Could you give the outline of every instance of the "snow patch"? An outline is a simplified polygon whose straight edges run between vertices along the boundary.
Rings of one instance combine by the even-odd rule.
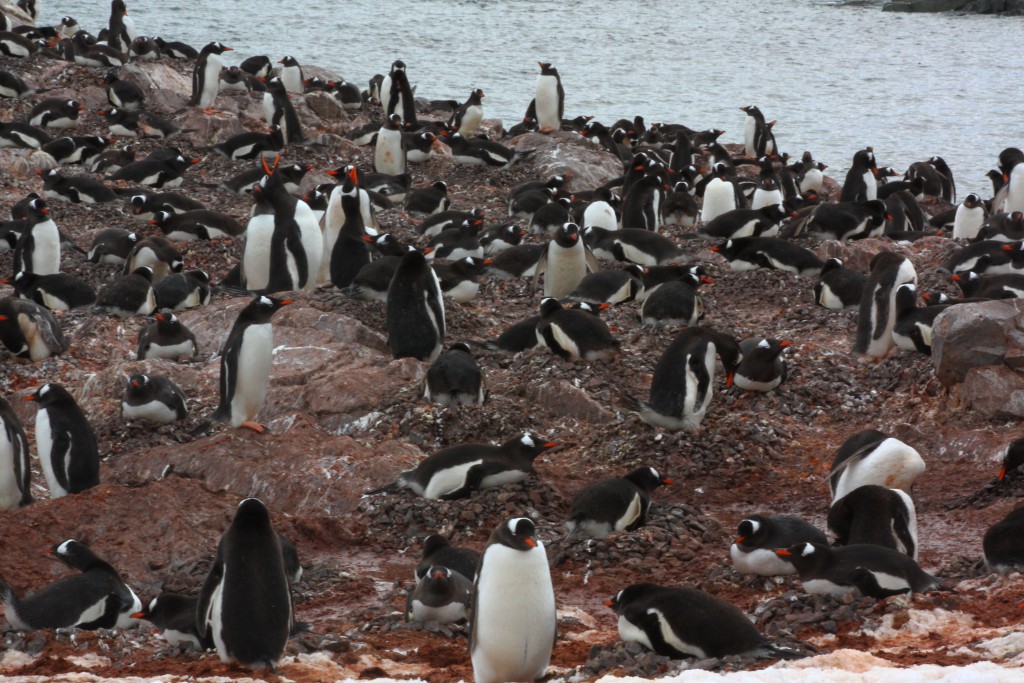
[[[904,614],[893,613],[884,615],[879,624],[874,627],[865,627],[856,635],[866,635],[879,640],[887,640],[912,635],[925,635],[932,632],[948,632],[951,628],[966,629],[973,628],[973,617],[963,612],[953,611],[938,608],[933,610],[925,610],[911,609]],[[899,625],[895,624],[899,616]]]
[[[1013,632],[1003,636],[979,642],[976,646],[978,649],[983,651],[993,658],[1007,660],[1019,660],[1024,659],[1021,656],[1024,651],[1024,633],[1017,632]]]

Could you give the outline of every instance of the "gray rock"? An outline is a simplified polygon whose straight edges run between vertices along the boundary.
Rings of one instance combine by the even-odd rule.
[[[529,161],[537,170],[537,175],[544,178],[554,175],[567,173],[571,175],[565,186],[568,192],[594,188],[623,173],[622,164],[616,156],[589,142],[575,132],[556,131],[550,134],[528,133],[513,139],[514,147],[519,150],[535,150]]]
[[[996,419],[1011,420],[1024,418],[1024,375],[1004,365],[987,365],[973,368],[968,371],[962,383],[955,388],[955,394],[960,403],[978,412]]]
[[[545,382],[537,386],[533,393],[532,399],[539,405],[548,409],[555,414],[590,422],[606,424],[614,419],[613,415],[593,399],[584,391],[563,380]]]
[[[993,365],[1006,367],[1007,358],[1017,366],[1024,351],[1024,301],[1015,299],[954,306],[941,314],[936,321],[933,333],[933,353],[932,357],[937,379],[948,388],[961,383],[972,368]]]

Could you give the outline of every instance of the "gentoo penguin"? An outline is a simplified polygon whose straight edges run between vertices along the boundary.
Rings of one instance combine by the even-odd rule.
[[[136,145],[126,145],[120,149],[114,149],[103,152],[96,155],[92,158],[88,166],[89,171],[96,174],[105,175],[114,173],[136,160],[138,151]]]
[[[564,103],[565,95],[558,71],[550,63],[538,62],[541,70],[537,79],[535,91],[534,108],[540,132],[550,132],[560,130],[562,118],[564,114]]]
[[[108,139],[98,135],[89,136],[66,136],[55,139],[45,145],[41,149],[52,157],[60,165],[78,164],[89,168],[97,156],[101,154],[108,144]]]
[[[280,126],[271,123],[269,132],[249,131],[235,135],[222,142],[204,149],[207,151],[212,151],[232,160],[242,159],[247,160],[256,159],[269,152],[279,152],[284,148],[285,142],[284,134]]]
[[[30,487],[31,473],[28,442],[21,422],[9,403],[0,396],[0,510],[15,510],[34,502]]]
[[[12,72],[4,70],[0,70],[0,97],[16,99],[24,98],[43,91],[29,87],[23,79],[18,75]]]
[[[132,111],[122,108],[112,107],[107,110],[100,110],[95,113],[104,118],[107,124],[110,136],[129,137],[134,138],[144,134],[140,126],[140,112]]]
[[[874,429],[859,431],[847,439],[836,452],[830,471],[829,483],[833,501],[837,500],[859,487],[870,484],[910,491],[914,481],[925,469],[925,462],[917,450],[903,442]]]
[[[181,212],[163,210],[155,211],[149,224],[159,227],[165,238],[174,241],[189,241],[197,239],[209,240],[224,237],[239,237],[245,232],[245,226],[229,214],[203,209]]]
[[[442,133],[440,139],[450,147],[454,160],[459,163],[480,166],[489,166],[502,169],[509,169],[521,159],[532,154],[532,150],[524,150],[514,149],[482,137],[467,138],[457,133]]]
[[[400,115],[394,114],[388,118],[378,132],[374,152],[374,171],[381,174],[398,175],[404,173],[406,168],[406,161],[403,143],[402,122]]]
[[[407,195],[405,202],[405,210],[411,215],[422,218],[447,210],[451,205],[451,200],[447,193],[448,185],[443,181],[436,181],[428,187],[414,190]]]
[[[148,266],[142,266],[119,278],[106,286],[99,292],[96,303],[97,310],[101,312],[107,312],[120,317],[128,317],[136,315],[150,315],[156,310],[157,305],[155,293],[152,286],[153,280],[153,269]]]
[[[254,76],[264,78],[268,77],[273,67],[270,58],[265,55],[256,55],[247,58],[239,64],[240,69]]]
[[[211,42],[202,48],[195,63],[192,78],[192,94],[188,105],[208,110],[213,105],[219,91],[220,74],[223,63],[220,55],[233,49],[218,42]]]
[[[919,308],[917,306],[917,287],[912,283],[906,283],[899,286],[895,301],[895,310],[896,320],[892,334],[895,345],[901,349],[931,355],[932,349],[933,327],[936,317],[950,306],[946,304],[934,304]]]
[[[428,258],[433,259],[446,259],[454,261],[467,258],[483,259],[483,248],[479,241],[476,221],[465,220],[453,227],[445,230],[429,241],[428,245],[431,249]]]
[[[788,240],[774,237],[745,237],[730,240],[709,248],[728,260],[733,271],[742,271],[760,268],[767,268],[781,270],[805,277],[819,277],[823,265],[822,261],[811,251]]]
[[[620,270],[605,270],[588,274],[567,298],[574,301],[584,301],[596,306],[605,303],[613,305],[643,297],[644,290],[643,279],[644,267],[637,264],[632,264]]]
[[[702,227],[697,231],[702,235],[722,239],[733,239],[745,237],[773,236],[777,234],[779,225],[787,216],[786,211],[774,204],[757,209],[737,209],[721,214]]]
[[[423,578],[407,596],[406,617],[408,621],[424,622],[433,621],[443,624],[462,622],[469,618],[472,602],[473,582],[460,573],[444,566],[431,566]]]
[[[42,470],[53,499],[72,493],[78,493],[99,484],[99,456],[96,438],[88,419],[69,392],[61,384],[49,383],[43,385],[34,393],[26,396],[25,400],[35,402],[38,408],[35,422],[36,447]]]
[[[530,218],[529,228],[531,233],[540,234],[547,234],[556,232],[562,225],[573,220],[571,211],[572,203],[570,199],[565,197],[560,197],[553,202],[545,204],[537,209]]]
[[[485,95],[481,89],[474,89],[466,100],[453,115],[448,124],[453,131],[460,133],[463,137],[470,138],[476,135],[483,117],[482,99]]]
[[[67,350],[68,343],[63,336],[59,324],[53,314],[43,306],[33,301],[9,297],[0,300],[0,342],[12,355],[36,362]]]
[[[526,232],[515,224],[492,225],[481,233],[479,239],[481,245],[484,249],[484,256],[493,256],[507,249],[520,245]]]
[[[653,266],[665,264],[683,256],[683,252],[675,242],[668,238],[648,230],[632,228],[617,230],[608,230],[594,225],[583,230],[584,241],[595,257],[606,260],[634,263],[643,266]]]
[[[83,544],[69,539],[50,551],[69,566],[80,570],[79,574],[63,577],[51,584],[22,598],[18,596],[4,578],[0,575],[0,597],[4,602],[6,619],[15,630],[28,631],[74,627],[82,629],[107,629],[130,624],[132,620],[126,617],[136,611],[133,607],[137,599],[112,566],[97,556]]]
[[[66,100],[61,98],[49,98],[43,100],[34,106],[29,115],[28,125],[44,128],[58,128],[63,129],[77,126],[80,112],[86,108],[75,99]]]
[[[196,614],[199,639],[211,637],[221,660],[225,662],[236,661],[244,665],[272,670],[282,655],[292,628],[293,616],[290,591],[278,535],[273,528],[268,510],[260,500],[248,497],[240,503],[232,522],[219,541],[216,557],[201,591]]]
[[[771,391],[778,387],[787,378],[787,365],[782,353],[793,343],[789,340],[780,340],[765,338],[743,339],[740,343],[742,359],[735,372],[734,379],[735,386],[748,391],[765,392]]]
[[[299,118],[289,98],[286,85],[281,78],[275,77],[266,82],[266,91],[263,96],[263,108],[266,121],[268,126],[279,126],[282,132],[282,136],[287,143],[298,143],[304,140],[304,136]]]
[[[979,232],[977,239],[998,240],[1009,242],[1024,239],[1024,212],[1014,212],[1009,214],[1002,213],[990,216],[986,224]]]
[[[548,348],[552,353],[571,362],[584,361],[613,361],[619,356],[621,342],[612,335],[607,325],[599,318],[579,310],[564,308],[558,298],[546,297],[541,301],[540,318],[536,326],[535,333],[539,344]]]
[[[801,228],[829,239],[845,241],[870,237],[878,237],[882,235],[888,221],[893,221],[893,215],[882,200],[869,200],[865,201],[852,201],[836,204],[830,203],[820,204],[814,208]]]
[[[500,280],[505,280],[513,278],[534,276],[541,260],[545,255],[548,248],[547,245],[537,244],[521,244],[500,252],[490,259],[491,263],[487,265],[486,273],[495,277]]]
[[[803,542],[786,549],[777,549],[775,553],[797,568],[804,590],[810,594],[845,595],[857,587],[863,595],[880,599],[901,594],[926,592],[940,586],[938,580],[923,571],[913,559],[898,551],[876,545],[860,544],[831,548],[827,544]]]
[[[954,275],[950,278],[957,282],[965,296],[974,298],[987,299],[1024,298],[1024,274],[1016,273],[1004,273],[996,275],[979,275],[974,272],[969,272],[962,275]]]
[[[162,54],[172,59],[187,59],[192,60],[197,59],[200,51],[189,45],[179,41],[167,41],[160,37],[154,37],[154,41],[159,48]]]
[[[116,71],[111,71],[104,77],[105,90],[108,101],[113,107],[134,112],[145,105],[145,95],[141,88],[133,82],[120,79]]]
[[[661,173],[649,172],[630,186],[629,190],[624,193],[621,214],[621,226],[625,229],[638,229],[656,232],[660,229],[662,222],[662,212],[668,188],[664,177]]]
[[[576,494],[572,503],[567,524],[570,540],[579,537],[604,538],[616,531],[632,531],[644,525],[650,505],[651,493],[658,487],[672,483],[671,479],[663,477],[652,467],[640,467],[619,478],[606,479],[587,485]]]
[[[657,329],[664,327],[693,326],[705,315],[706,307],[704,299],[696,290],[702,281],[714,282],[707,278],[701,278],[693,274],[686,274],[678,279],[654,285],[653,291],[645,288],[642,306],[638,314],[642,324]]]
[[[728,166],[722,163],[717,163],[713,168],[712,177],[704,187],[703,200],[700,217],[700,223],[708,224],[716,218],[721,215],[739,208],[744,208],[737,198],[738,190],[730,178],[730,170]]]
[[[827,536],[812,524],[799,517],[784,515],[771,516],[760,514],[755,514],[747,517],[739,523],[736,537],[730,548],[730,555],[735,569],[740,573],[767,576],[792,574],[797,572],[793,564],[774,552],[777,548],[788,548],[798,543],[807,542],[827,544]]]
[[[1005,184],[997,193],[994,209],[1009,213],[1024,211],[1024,152],[1017,148],[1011,147],[1003,150],[999,156],[999,169],[1002,173],[1002,179]],[[998,206],[1000,193],[1002,197],[1002,207]]]
[[[986,218],[987,212],[984,204],[979,195],[971,192],[957,208],[954,219],[952,235],[953,239],[963,239],[972,240],[977,238]]]
[[[437,277],[426,261],[426,257],[420,251],[410,251],[404,256],[393,276],[388,289],[386,312],[389,348],[395,358],[412,357],[425,361],[433,361],[440,353],[444,338],[446,324],[443,298]]]
[[[580,231],[575,223],[566,223],[557,230],[544,253],[534,275],[534,287],[542,272],[544,277],[544,296],[559,299],[567,296],[579,285],[589,269],[595,272],[600,270],[600,266],[581,238]]]
[[[784,195],[781,186],[775,178],[771,177],[767,177],[759,180],[755,188],[751,201],[751,209],[758,209],[770,206],[775,206],[781,209],[784,203]]]
[[[903,491],[872,484],[857,488],[832,503],[827,518],[828,527],[836,536],[835,545],[872,544],[896,550],[916,560],[918,553],[918,539],[915,506],[910,496]]]
[[[59,273],[61,264],[60,235],[57,227],[50,216],[46,203],[42,198],[35,198],[28,203],[26,214],[26,225],[15,247],[13,268],[16,273],[22,271],[39,275],[47,275]]]
[[[774,144],[774,137],[771,133],[770,124],[766,122],[765,117],[757,106],[750,105],[739,108],[747,114],[744,125],[744,150],[747,157],[751,159],[757,159],[766,155],[774,155],[776,151]]]
[[[470,636],[470,650],[474,673],[475,683],[501,683],[505,681],[530,681],[543,677],[550,660],[556,636],[556,606],[548,561],[543,544],[538,540],[535,524],[529,518],[514,518],[499,524],[491,536],[482,556],[476,580]]]
[[[675,658],[690,656],[701,658],[719,658],[731,655],[743,655],[792,659],[798,657],[797,653],[775,645],[764,638],[739,608],[709,593],[697,589],[668,587],[649,583],[639,583],[627,587],[604,603],[618,614],[618,627],[620,638],[627,642],[636,642],[660,655]]]
[[[124,262],[122,274],[128,274],[139,268],[147,266],[153,270],[153,280],[158,280],[183,269],[183,261],[181,255],[168,240],[162,237],[149,237],[135,243]]]
[[[287,92],[301,94],[304,90],[304,80],[301,66],[294,56],[286,56],[277,63],[282,65],[279,77],[284,85]]]
[[[126,6],[124,0],[112,0],[110,16],[108,22],[106,38],[109,46],[123,53],[127,53],[135,37],[134,22],[128,18]]]
[[[603,228],[610,231],[618,230],[619,220],[614,207],[619,203],[609,188],[600,188],[596,191],[595,198],[587,206],[583,214],[582,223],[584,230],[590,227]]]
[[[0,148],[11,147],[31,149],[38,149],[51,141],[51,137],[44,131],[36,127],[22,122],[13,121],[5,123],[0,123]]]
[[[169,158],[155,158],[151,156],[123,167],[106,178],[111,181],[121,181],[161,189],[178,187],[182,184],[184,172],[194,164],[199,163],[200,159],[191,159],[180,154]]]
[[[131,42],[130,49],[130,58],[139,61],[146,61],[159,59],[161,55],[160,47],[154,39],[146,36],[138,36]]]
[[[1024,463],[1024,438],[1019,438],[1008,445],[1003,457],[1001,467],[997,478],[1000,482],[1004,480],[1008,474],[1014,471]]]
[[[392,65],[389,73],[384,79],[381,85],[381,103],[387,118],[396,113],[407,127],[414,129],[418,127],[413,92],[406,73],[406,64],[401,60],[396,60]]]
[[[983,549],[986,564],[990,570],[1010,569],[1018,569],[1024,565],[1024,507],[1018,507],[1009,513],[1001,520],[987,529],[983,538]]]
[[[333,90],[331,94],[344,110],[360,110],[363,106],[363,101],[361,91],[357,85],[344,79],[333,83]]]
[[[1,284],[11,284],[20,298],[27,299],[43,306],[50,310],[71,310],[75,308],[90,307],[96,303],[96,293],[88,283],[76,277],[62,273],[47,275],[41,275],[19,271],[11,280],[0,280]]]
[[[873,200],[877,198],[877,187],[876,174],[878,170],[872,147],[868,147],[855,153],[850,170],[848,172],[840,194],[840,202]]]
[[[810,151],[805,151],[802,156],[801,161],[802,169],[798,177],[798,191],[803,195],[810,193],[820,193],[824,180],[824,172],[829,166],[815,160]]]
[[[78,176],[70,177],[60,175],[55,168],[45,172],[38,172],[44,180],[44,197],[75,203],[103,203],[116,200],[118,196],[101,182],[86,176]]]
[[[1014,272],[1015,268],[1013,262],[1014,246],[1001,241],[988,239],[973,242],[958,249],[943,261],[940,267],[940,271],[955,274],[964,274],[972,271],[978,274],[986,273],[990,275]]]
[[[424,578],[431,567],[442,566],[457,572],[466,577],[475,576],[479,565],[480,555],[477,551],[467,548],[452,546],[449,539],[445,536],[438,534],[432,534],[424,539],[421,560],[417,565],[413,576],[418,584]]]
[[[442,405],[484,404],[487,393],[486,381],[479,365],[473,357],[467,344],[460,342],[450,345],[448,350],[440,354],[429,367],[424,377],[421,387],[425,400]]]
[[[167,377],[160,375],[135,374],[130,377],[121,404],[121,417],[126,420],[145,420],[161,424],[170,424],[178,420],[184,420],[188,414],[183,391]]]
[[[273,357],[273,337],[271,317],[281,308],[294,302],[289,299],[278,299],[267,296],[257,296],[241,310],[232,327],[221,353],[220,394],[219,406],[211,418],[215,421],[227,422],[233,427],[246,427],[261,434],[266,428],[254,420],[266,396]]]
[[[716,354],[721,358],[727,377],[727,387],[732,385],[734,371],[743,358],[738,344],[732,336],[704,327],[689,327],[677,335],[664,352],[656,365],[651,385],[649,399],[646,403],[625,395],[623,397],[630,408],[636,412],[642,421],[653,426],[673,430],[695,431],[699,429],[713,394],[713,382]]]
[[[844,308],[854,308],[859,306],[867,281],[867,277],[856,271],[845,267],[841,259],[833,257],[827,260],[822,267],[818,282],[814,286],[815,302],[828,309],[840,310]]]
[[[182,357],[193,358],[198,355],[198,347],[195,336],[171,311],[163,311],[154,315],[154,322],[140,329],[138,337],[137,360],[156,359],[164,359],[175,361]]]
[[[864,288],[859,308],[857,334],[853,350],[857,353],[864,354],[877,359],[884,357],[894,344],[892,333],[896,320],[896,296],[899,286],[907,282],[917,284],[917,274],[910,259],[892,252],[880,252],[871,261],[871,270]]]
[[[489,488],[523,481],[534,472],[534,460],[544,452],[561,444],[547,441],[534,434],[524,433],[510,439],[498,446],[488,444],[468,443],[449,447],[433,453],[422,461],[413,469],[401,473],[396,480],[382,487],[368,491],[365,495],[409,489],[418,495],[431,500],[451,500],[469,497],[476,489]]]
[[[328,265],[328,273],[331,284],[339,288],[344,288],[352,284],[360,269],[371,262],[369,243],[373,238],[367,234],[360,210],[360,191],[349,175],[340,189],[336,188],[333,194],[339,194],[344,221],[330,247]],[[328,238],[325,232],[325,249]]]
[[[185,596],[164,591],[152,599],[144,609],[132,615],[136,619],[145,619],[159,629],[159,635],[171,645],[186,644],[191,648],[200,651],[205,651],[213,648],[214,644],[208,633],[202,644],[198,635],[196,608],[198,603],[198,596]]]

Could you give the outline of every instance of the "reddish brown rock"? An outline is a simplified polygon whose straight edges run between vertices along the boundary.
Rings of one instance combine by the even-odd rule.
[[[940,314],[935,323],[933,334],[933,352],[932,356],[936,377],[944,386],[950,387],[961,382],[971,368],[990,365],[1003,365],[1008,355],[1015,359],[1019,357],[1024,346],[1024,301],[1014,299],[955,306]]]

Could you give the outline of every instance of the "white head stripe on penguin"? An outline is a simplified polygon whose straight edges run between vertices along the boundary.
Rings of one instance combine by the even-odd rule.
[[[154,597],[149,604],[149,611],[152,612],[155,608],[157,604],[158,600],[158,597]]]
[[[655,468],[651,467],[648,468],[653,477],[660,480],[661,478],[658,472]]]
[[[72,540],[66,540],[59,545],[56,550],[56,554],[61,555],[66,555],[68,552],[68,548],[70,544],[75,542]]]
[[[518,533],[517,529],[520,523],[525,521],[527,522],[531,521],[527,518],[515,518],[508,520],[507,526],[514,536]]]
[[[533,448],[535,446],[535,442],[528,433],[524,433],[520,440],[523,445],[529,448]]]
[[[758,348],[764,349],[768,349],[770,348],[770,344],[767,339],[762,339],[758,344]]]
[[[751,533],[756,534],[760,527],[760,523],[756,520],[743,520],[750,524],[752,530]]]
[[[814,546],[810,543],[804,543],[804,548],[800,555],[805,557],[814,554],[815,550]]]
[[[262,305],[266,305],[268,306],[272,304],[271,300],[267,297],[265,296],[261,296],[260,298],[260,302]]]
[[[50,384],[46,384],[39,389],[39,396],[41,397],[45,396],[48,392],[50,388]]]

